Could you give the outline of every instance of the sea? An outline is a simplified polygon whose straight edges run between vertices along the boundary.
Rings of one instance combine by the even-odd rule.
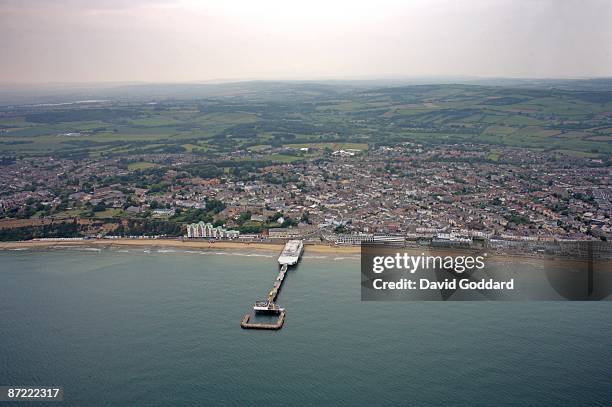
[[[0,386],[63,386],[64,401],[47,404],[77,406],[325,406],[451,405],[456,406],[612,406],[612,302],[517,301],[513,302],[479,301],[453,302],[433,301],[361,301],[359,256],[305,253],[300,263],[289,271],[277,302],[288,310],[284,327],[277,331],[241,330],[240,321],[256,299],[264,299],[277,274],[276,253],[263,251],[115,248],[57,247],[46,249],[0,250]]]

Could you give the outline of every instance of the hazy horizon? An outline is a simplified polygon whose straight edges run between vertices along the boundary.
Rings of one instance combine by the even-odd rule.
[[[306,77],[284,78],[259,78],[255,77],[233,78],[222,78],[183,80],[155,80],[149,81],[127,80],[83,81],[0,81],[0,86],[31,87],[59,86],[108,87],[138,85],[148,86],[163,85],[217,85],[260,82],[264,83],[285,82],[305,83],[350,82],[393,82],[401,84],[464,84],[473,82],[477,84],[481,81],[549,81],[555,82],[562,81],[605,80],[612,79],[612,74],[599,76],[532,77],[520,76],[473,76],[469,75],[459,76],[405,76],[355,77]]]
[[[225,2],[177,0],[98,0],[94,1],[70,0],[0,0],[0,42],[3,53],[3,64],[0,68],[0,83],[21,84],[61,83],[163,83],[230,82],[254,80],[391,80],[458,77],[487,78],[565,79],[611,77],[612,70],[612,2],[601,0],[578,1],[530,0],[472,0],[459,3],[448,0],[410,1],[382,0],[375,2],[351,1],[326,2],[319,0],[300,2],[234,0]]]

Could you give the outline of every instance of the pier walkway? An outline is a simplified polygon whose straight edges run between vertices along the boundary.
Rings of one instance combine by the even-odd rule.
[[[241,327],[245,329],[268,329],[277,330],[281,328],[285,319],[285,309],[278,306],[275,302],[286,276],[289,266],[297,263],[302,255],[303,247],[303,242],[298,240],[292,240],[287,243],[278,259],[280,267],[277,277],[268,293],[266,301],[256,301],[252,309],[256,312],[260,312],[278,314],[278,318],[275,324],[249,322],[251,319],[251,313],[245,314],[241,321]]]

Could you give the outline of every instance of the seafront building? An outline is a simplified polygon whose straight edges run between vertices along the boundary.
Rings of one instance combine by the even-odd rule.
[[[205,223],[201,221],[200,222],[187,225],[187,238],[198,238],[221,239],[234,239],[239,238],[240,232],[236,230],[228,230],[220,226],[215,227],[210,223]]]
[[[269,228],[268,234],[270,239],[296,239],[303,238],[309,235],[311,235],[317,232],[318,228],[310,226],[300,227],[295,228],[291,227],[287,228]]]
[[[405,236],[401,235],[396,235],[386,234],[355,232],[357,233],[329,233],[324,235],[324,239],[339,245],[359,245],[363,243],[372,243],[405,244],[406,240]]]
[[[329,234],[324,237],[327,240],[331,241],[336,244],[341,245],[359,245],[362,243],[374,242],[374,235],[369,233],[359,233],[347,233],[333,234]]]

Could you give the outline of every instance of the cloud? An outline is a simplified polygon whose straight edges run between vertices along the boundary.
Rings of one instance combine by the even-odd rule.
[[[0,81],[113,81],[118,80],[177,81],[254,78],[270,79],[369,76],[464,75],[550,77],[612,75],[612,2],[596,0],[574,1],[535,0],[472,0],[468,1],[434,0],[323,1],[239,0],[215,1],[113,0],[91,1],[68,0],[48,1],[12,1],[0,1],[0,47],[3,51],[3,64],[0,68]]]
[[[137,6],[163,4],[177,4],[172,0],[97,0],[95,1],[81,0],[0,0],[0,7],[8,7],[16,9],[24,9],[39,10],[49,8],[62,8],[85,9],[121,9],[130,8]]]

